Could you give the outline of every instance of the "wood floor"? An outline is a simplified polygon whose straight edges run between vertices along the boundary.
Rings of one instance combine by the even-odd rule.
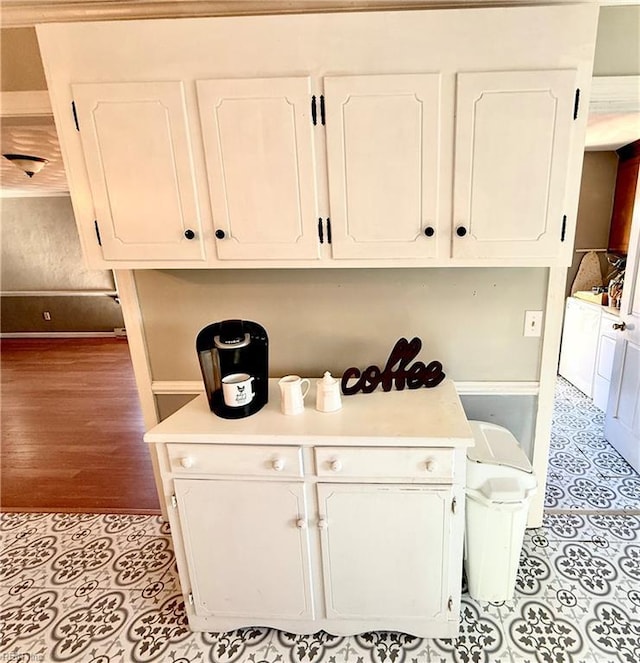
[[[1,458],[0,507],[5,511],[19,511],[127,513],[160,513],[149,453],[143,441],[144,427],[126,340],[107,338],[85,339],[3,339],[0,343],[1,394]]]

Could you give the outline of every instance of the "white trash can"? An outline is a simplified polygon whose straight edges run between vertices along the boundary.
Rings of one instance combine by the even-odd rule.
[[[503,601],[513,599],[518,566],[531,498],[536,493],[537,483],[531,464],[515,438],[508,429],[486,422],[470,421],[476,444],[467,451],[466,527],[464,561],[469,593],[472,598],[482,601]]]

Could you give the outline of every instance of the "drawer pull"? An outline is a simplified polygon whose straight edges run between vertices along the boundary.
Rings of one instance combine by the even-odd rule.
[[[181,458],[180,463],[182,467],[187,469],[192,467],[195,465],[195,461],[193,457],[187,456]]]
[[[328,521],[324,518],[320,518],[318,522],[318,528],[321,529],[326,529],[328,525]]]
[[[425,467],[426,471],[432,473],[436,471],[438,467],[437,463],[432,459],[428,459],[425,463]]]
[[[281,458],[276,458],[272,463],[272,468],[276,471],[280,472],[280,471],[284,470],[285,466],[285,460]]]
[[[307,524],[305,520],[301,518],[297,520],[296,523],[297,528],[301,529],[305,529]]]
[[[335,459],[330,462],[330,468],[333,472],[337,472],[341,471],[343,466],[341,461],[337,459]]]

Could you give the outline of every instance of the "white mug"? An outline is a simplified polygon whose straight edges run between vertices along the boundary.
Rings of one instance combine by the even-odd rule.
[[[309,380],[296,375],[288,375],[280,379],[278,383],[281,391],[281,409],[283,414],[290,415],[301,414],[304,410],[304,398],[309,390],[310,384]],[[306,388],[302,387],[306,382]]]
[[[253,399],[254,393],[252,387],[253,377],[245,373],[230,374],[222,378],[223,399],[226,406],[231,407],[240,407],[248,405]]]

